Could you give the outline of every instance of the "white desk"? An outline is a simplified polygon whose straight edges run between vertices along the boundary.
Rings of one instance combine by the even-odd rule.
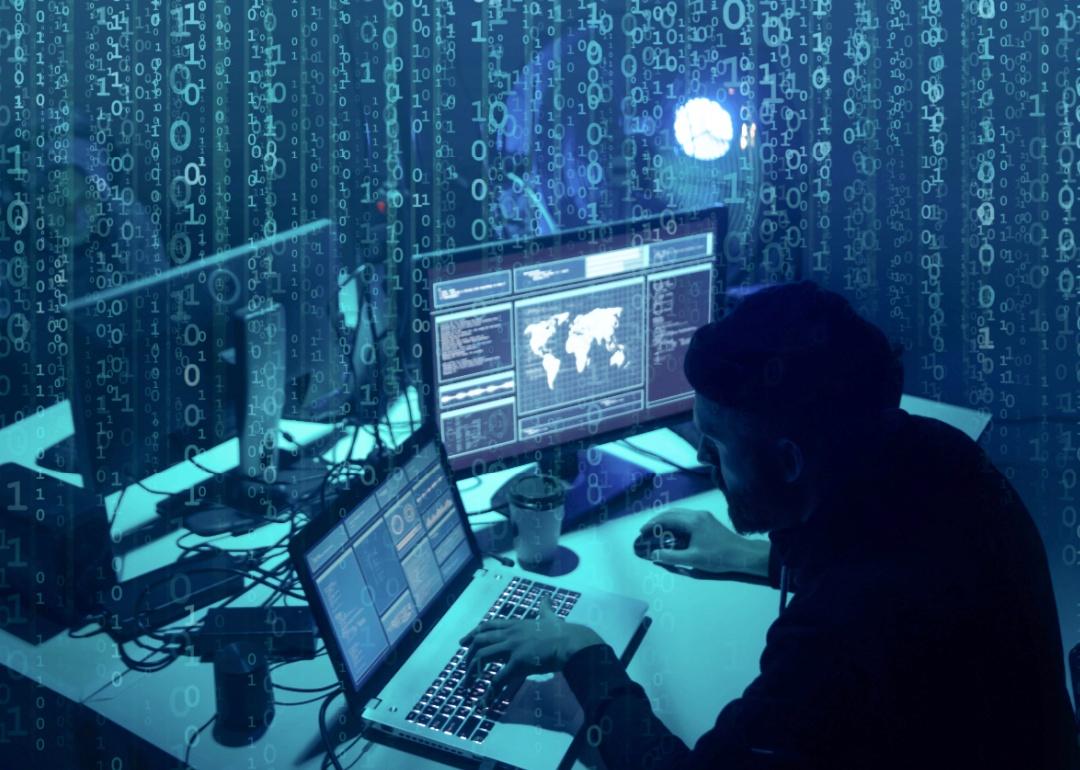
[[[769,588],[730,582],[699,581],[672,574],[633,555],[631,544],[642,524],[661,509],[647,509],[564,535],[560,544],[578,556],[578,566],[566,576],[584,588],[591,586],[640,598],[648,603],[651,625],[629,666],[629,674],[645,688],[657,714],[673,732],[692,745],[713,722],[717,713],[756,676],[766,631],[777,613],[777,593]],[[0,631],[0,664],[84,706],[177,759],[184,757],[186,736],[215,713],[212,664],[185,658],[154,674],[129,672],[116,654],[114,643],[104,634],[76,641],[63,634],[37,646]],[[266,735],[241,749],[220,746],[206,730],[190,751],[195,768],[322,768],[325,758],[317,721],[319,702],[279,708]],[[65,403],[0,431],[0,460],[33,466],[37,451],[71,432],[70,411]],[[362,739],[340,754],[342,765],[363,768],[439,768],[441,763]],[[277,668],[272,676],[276,684],[310,687],[335,682],[326,656]],[[173,536],[133,552],[123,563],[124,579],[174,560],[179,554]],[[134,486],[126,494],[113,536],[153,518],[157,497]],[[904,406],[913,412],[942,417],[977,437],[986,420],[975,413],[908,400]],[[633,439],[682,465],[694,464],[694,450],[666,430]],[[146,480],[155,488],[180,491],[206,474],[187,464]],[[483,510],[503,478],[494,474],[479,484],[465,483],[462,496],[468,510]],[[284,525],[269,525],[244,538],[215,538],[224,547],[251,547],[271,542],[282,535]],[[716,491],[679,501],[678,506],[708,509],[728,524],[724,498]],[[217,471],[235,465],[235,449],[224,445],[200,459]],[[611,452],[629,455],[651,471],[671,470],[664,463],[615,444]],[[261,603],[268,589],[256,586],[237,605]],[[473,517],[473,527],[500,526],[498,514]],[[279,690],[278,701],[305,700],[306,695]],[[344,704],[339,698],[329,713],[331,723]],[[368,448],[360,441],[355,456],[364,456]],[[105,501],[111,515],[116,494]]]
[[[630,665],[630,672],[652,696],[657,713],[683,738],[691,742],[711,725],[716,713],[755,677],[766,630],[776,613],[776,593],[766,588],[732,583],[698,582],[670,573],[634,556],[631,544],[641,524],[656,512],[645,510],[592,528],[564,535],[561,545],[577,554],[579,565],[566,577],[585,587],[592,586],[641,598],[649,603],[652,623]],[[109,636],[101,635],[75,640],[63,634],[37,647],[0,632],[0,662],[88,709],[179,760],[184,757],[186,736],[214,715],[213,665],[184,657],[156,674],[128,671]],[[191,749],[190,760],[195,768],[322,768],[325,758],[317,721],[319,702],[297,706],[279,706],[267,734],[251,745],[234,749],[219,745],[207,729]],[[0,461],[12,461],[32,467],[38,450],[71,432],[70,411],[62,404],[0,432]],[[439,768],[447,765],[361,738],[341,755],[342,764],[375,768]],[[123,561],[121,578],[129,578],[176,559],[180,552],[174,543],[180,532],[131,552]],[[336,681],[329,660],[325,656],[276,668],[273,677],[276,684],[311,687]],[[153,519],[157,496],[133,485],[126,493],[113,530],[114,538]],[[207,475],[187,463],[145,480],[151,488],[178,492]],[[636,439],[684,464],[693,463],[694,450],[667,430]],[[283,534],[285,525],[271,524],[243,538],[219,537],[214,542],[224,547],[251,547],[272,542]],[[502,479],[494,474],[479,485],[466,482],[465,503],[470,510],[484,508]],[[200,462],[217,471],[236,465],[234,441],[201,456]],[[683,502],[726,514],[723,496],[715,492]],[[664,463],[637,455],[625,447],[612,446],[614,453],[631,454],[650,470],[670,470]],[[269,590],[260,586],[249,591],[237,605],[260,604]],[[278,690],[278,701],[304,700],[308,695]],[[478,516],[473,523],[479,527],[499,521],[498,515]],[[344,706],[340,697],[329,712],[330,721]],[[111,516],[118,494],[105,500]],[[365,456],[368,447],[360,441],[355,454]],[[78,481],[72,474],[54,474],[69,482]]]
[[[581,563],[565,579],[647,600],[652,622],[629,666],[630,675],[646,689],[660,718],[678,735],[692,744],[709,727],[724,704],[738,696],[756,674],[766,631],[777,613],[777,594],[772,589],[744,584],[694,580],[673,574],[633,555],[632,543],[640,527],[655,512],[648,510],[565,535],[560,544],[577,555]],[[151,674],[126,674],[116,683],[97,692],[85,702],[89,708],[180,759],[184,754],[185,731],[196,728],[215,714],[212,664],[182,659],[163,671]],[[192,749],[190,760],[194,768],[321,768],[324,754],[317,722],[319,702],[300,706],[279,706],[268,732],[252,745],[233,749],[217,744],[206,730]],[[385,770],[446,767],[439,762],[362,739],[339,757],[345,766]],[[290,664],[274,671],[274,683],[310,687],[336,681],[326,656]],[[712,509],[724,502],[718,492],[685,500],[680,505]],[[279,691],[278,700],[304,700],[304,694]],[[248,599],[255,602],[266,593],[261,589],[251,591]],[[329,712],[330,720],[343,706],[340,697]],[[574,767],[587,767],[579,760]]]

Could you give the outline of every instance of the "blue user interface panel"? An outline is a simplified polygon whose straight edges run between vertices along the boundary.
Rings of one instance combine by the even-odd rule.
[[[521,455],[541,447],[608,432],[692,409],[693,393],[681,369],[691,334],[712,319],[717,233],[716,212],[707,212],[671,227],[612,236],[599,243],[565,243],[541,249],[524,246],[493,259],[478,250],[433,262],[428,271],[436,418],[453,469],[483,468],[483,463]]]
[[[434,442],[396,470],[335,527],[308,550],[305,558],[354,687],[358,690],[419,617],[468,562],[470,553],[462,521]]]

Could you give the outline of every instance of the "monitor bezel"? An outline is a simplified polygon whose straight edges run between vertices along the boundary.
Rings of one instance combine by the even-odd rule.
[[[353,490],[344,490],[328,509],[314,518],[292,537],[289,544],[289,556],[295,569],[329,657],[350,708],[359,716],[367,704],[384,688],[400,667],[415,651],[439,621],[454,604],[482,566],[482,559],[477,541],[467,518],[456,483],[448,465],[445,451],[429,419],[394,452],[373,463],[370,481]],[[421,631],[408,631],[360,688],[354,688],[345,659],[305,558],[307,550],[326,535],[359,505],[368,499],[393,469],[400,466],[420,448],[430,442],[435,444],[439,460],[450,484],[457,516],[464,529],[470,553],[469,558],[455,578],[444,586],[441,593],[426,610],[419,614]]]
[[[419,385],[424,419],[430,421],[441,442],[441,432],[436,404],[436,365],[432,340],[434,334],[429,269],[422,262],[437,257],[453,256],[471,260],[484,259],[496,251],[504,253],[509,250],[542,249],[557,246],[566,241],[580,242],[579,236],[593,237],[604,232],[607,237],[617,237],[631,231],[672,220],[692,220],[715,216],[715,252],[712,264],[713,276],[712,317],[717,320],[723,312],[726,287],[726,261],[725,250],[728,232],[728,209],[724,205],[706,209],[663,213],[659,215],[561,231],[550,235],[516,239],[414,255],[413,262],[414,269],[419,269],[419,290],[424,299],[420,309],[424,338],[421,365],[422,381]],[[447,465],[457,481],[541,461],[545,451],[581,451],[642,433],[682,423],[692,414],[692,403],[686,409],[626,425],[598,431],[589,435],[551,443],[543,447],[505,454],[489,462],[473,460],[468,466],[457,468],[447,459]]]

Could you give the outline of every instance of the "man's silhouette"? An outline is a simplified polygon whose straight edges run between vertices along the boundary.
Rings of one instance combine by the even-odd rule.
[[[562,670],[586,713],[586,724],[600,727],[599,750],[609,768],[989,768],[1065,770],[1075,762],[1076,737],[1067,698],[1058,618],[1042,541],[1021,499],[973,441],[940,421],[911,416],[898,408],[903,378],[898,358],[880,330],[858,316],[846,300],[809,282],[761,289],[745,298],[726,317],[695,332],[684,368],[696,392],[695,419],[703,435],[700,457],[711,465],[737,532],[768,532],[770,542],[742,539],[706,512],[671,510],[648,524],[680,532],[689,540],[686,550],[654,552],[654,558],[710,571],[756,573],[791,596],[769,631],[758,677],[718,715],[715,725],[689,748],[655,717],[643,689],[631,680],[609,647],[588,627],[563,621],[545,608],[537,619],[489,621],[466,636],[476,663],[508,658],[494,686],[499,689],[535,672]]]

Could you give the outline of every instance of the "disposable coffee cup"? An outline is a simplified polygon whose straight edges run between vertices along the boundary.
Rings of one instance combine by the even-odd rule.
[[[531,474],[514,479],[508,490],[510,518],[514,537],[514,545],[519,563],[525,567],[538,567],[550,562],[556,555],[565,507],[565,487],[559,479],[547,474]]]

